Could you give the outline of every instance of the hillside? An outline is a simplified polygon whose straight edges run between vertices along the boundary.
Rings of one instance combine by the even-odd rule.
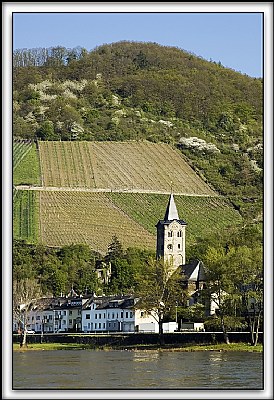
[[[220,63],[210,62],[178,48],[163,46],[153,43],[120,42],[101,46],[89,52],[82,48],[70,49],[62,48],[18,50],[14,52],[13,97],[14,110],[13,129],[14,138],[22,138],[55,141],[112,141],[145,140],[156,143],[170,143],[180,151],[189,165],[220,194],[230,197],[245,218],[252,219],[261,218],[263,185],[263,81],[223,67]],[[89,187],[92,182],[85,182]]]
[[[14,151],[14,159],[18,160],[15,169],[21,171],[21,164],[29,173],[29,180],[24,176],[23,185],[14,185],[14,239],[23,239],[30,243],[41,243],[52,247],[81,243],[88,244],[94,251],[105,254],[113,236],[117,236],[125,248],[130,247],[146,248],[155,251],[156,237],[156,223],[164,214],[172,184],[181,218],[185,219],[189,225],[187,242],[190,247],[200,238],[205,238],[218,231],[241,222],[241,217],[231,204],[212,190],[188,165],[179,151],[168,144],[143,141],[111,142],[57,142],[53,141],[39,142],[36,147],[28,142],[17,142],[13,145],[20,150],[20,158]],[[32,184],[34,173],[33,165],[37,165],[35,181],[43,183]],[[36,161],[28,156],[35,149]],[[13,174],[19,182],[20,176]]]
[[[124,240],[126,244],[136,244],[139,233],[146,234],[149,247],[155,239],[154,225],[162,216],[157,206],[165,207],[165,197],[172,189],[182,207],[181,214],[188,221],[189,244],[243,220],[261,225],[263,212],[263,80],[252,78],[174,47],[161,46],[155,43],[120,42],[101,46],[89,52],[82,48],[70,49],[62,48],[18,50],[14,51],[13,76],[13,107],[14,167],[13,184],[18,187],[14,191],[14,230],[16,238],[24,238],[29,242],[42,240],[54,246],[79,240],[98,248],[99,241],[104,243],[100,250],[104,251],[109,236],[104,237],[105,226],[101,226],[102,237],[98,233],[99,222],[92,218],[94,225],[80,235],[83,225],[83,216],[79,207],[73,208],[71,202],[79,203],[88,217],[89,211],[84,204],[96,209],[98,202],[94,199],[101,196],[105,215],[112,211],[131,227]],[[50,240],[51,230],[48,219],[58,227]],[[30,186],[32,195],[23,193],[23,185]],[[75,233],[66,233],[72,220]],[[57,212],[62,220],[55,219]],[[108,224],[108,232],[114,232]]]
[[[43,181],[43,186],[64,187],[74,187],[119,190],[145,190],[154,192],[170,192],[172,186],[173,192],[185,194],[216,195],[208,186],[191,168],[186,162],[179,151],[164,143],[152,143],[147,141],[107,142],[67,142],[39,141],[39,151]]]

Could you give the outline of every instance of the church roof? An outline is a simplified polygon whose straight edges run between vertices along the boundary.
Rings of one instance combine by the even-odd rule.
[[[171,192],[169,199],[169,200],[164,218],[164,221],[179,220],[179,217],[176,205],[174,199],[173,195]]]
[[[165,214],[164,218],[163,220],[159,220],[156,226],[161,225],[169,225],[172,221],[176,220],[179,224],[183,225],[187,225],[188,224],[184,221],[179,219],[179,217],[176,205],[174,199],[173,195],[171,192],[169,199],[169,200]]]
[[[193,260],[188,264],[182,265],[182,272],[184,276],[185,276],[187,281],[205,281],[206,277],[204,267],[202,262],[198,260]]]

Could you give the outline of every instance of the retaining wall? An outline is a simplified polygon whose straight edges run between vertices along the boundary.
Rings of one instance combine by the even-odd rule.
[[[68,334],[29,334],[27,338],[27,343],[70,343],[89,344],[95,347],[106,346],[119,347],[139,345],[155,345],[159,344],[159,334],[151,333],[113,334],[76,334],[70,333]],[[162,336],[162,344],[178,346],[182,346],[188,344],[209,344],[224,343],[223,332],[179,332],[177,333],[164,333]],[[230,342],[234,343],[241,342],[250,343],[250,333],[246,332],[229,332],[228,334]],[[19,335],[13,334],[13,343],[19,343]],[[263,334],[262,331],[259,335],[258,343],[263,343]]]

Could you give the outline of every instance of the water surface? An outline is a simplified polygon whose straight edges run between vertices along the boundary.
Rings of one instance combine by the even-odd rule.
[[[222,389],[226,390],[233,389],[263,389],[263,360],[262,353],[236,352],[218,352],[212,351],[197,352],[141,351],[112,350],[108,351],[84,350],[58,350],[42,351],[35,351],[13,352],[13,389],[127,389]]]

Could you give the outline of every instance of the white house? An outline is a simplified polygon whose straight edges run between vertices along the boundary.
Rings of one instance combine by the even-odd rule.
[[[87,332],[159,332],[158,324],[153,316],[135,307],[138,299],[133,296],[127,295],[129,296],[103,296],[91,298],[84,306],[82,312],[82,331]]]

